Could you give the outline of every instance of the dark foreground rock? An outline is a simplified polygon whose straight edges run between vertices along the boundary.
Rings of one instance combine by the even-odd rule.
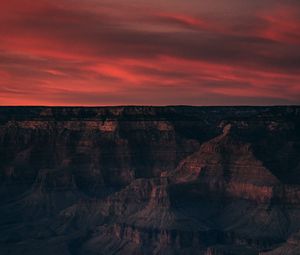
[[[250,255],[295,255],[300,253],[300,107],[295,106],[277,107],[131,107],[99,107],[91,108],[67,107],[0,107],[0,254],[51,255],[149,254]]]

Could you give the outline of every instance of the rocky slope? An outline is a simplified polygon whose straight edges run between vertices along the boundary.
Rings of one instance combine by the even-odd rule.
[[[217,255],[237,254],[294,255],[299,254],[300,208],[300,107],[295,106],[277,107],[144,107],[133,106],[129,107],[99,107],[91,108],[67,107],[0,107],[0,254],[7,254],[120,254],[184,254]]]

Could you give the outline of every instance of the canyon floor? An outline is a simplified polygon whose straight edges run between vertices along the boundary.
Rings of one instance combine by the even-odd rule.
[[[202,107],[180,106],[154,107],[140,106],[112,107],[0,107],[0,254],[7,255],[150,255],[154,254],[181,255],[300,255],[300,106],[248,107]]]

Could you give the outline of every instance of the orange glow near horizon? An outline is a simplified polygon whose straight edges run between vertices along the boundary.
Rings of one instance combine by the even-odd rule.
[[[258,0],[248,1],[243,4],[236,0],[221,1],[215,0],[206,3],[194,0],[188,2],[176,0],[132,1],[110,0],[72,0],[50,1],[9,0],[0,2],[0,105],[144,105],[257,105],[300,104],[300,2],[291,0],[287,1]]]

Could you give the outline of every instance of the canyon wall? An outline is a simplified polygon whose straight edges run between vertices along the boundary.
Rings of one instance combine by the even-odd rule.
[[[300,229],[300,107],[294,106],[270,107],[203,107],[175,106],[163,107],[122,106],[116,107],[0,107],[0,254],[7,254],[187,254],[212,255],[241,254],[291,255],[298,254],[300,247],[297,236]]]

